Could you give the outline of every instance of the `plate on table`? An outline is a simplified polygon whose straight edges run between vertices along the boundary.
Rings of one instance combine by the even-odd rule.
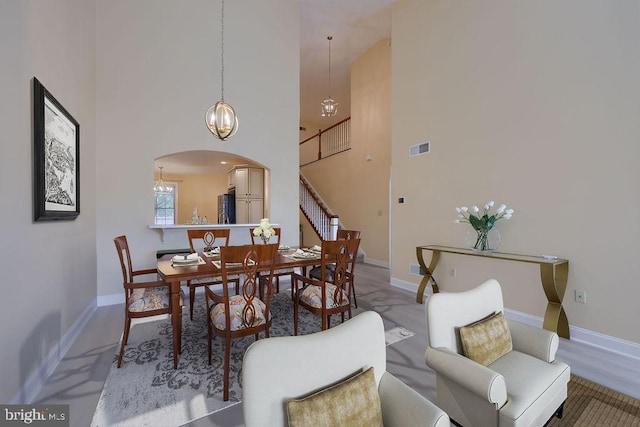
[[[313,259],[318,258],[318,254],[311,252],[296,252],[291,255],[293,258],[302,259]]]
[[[177,255],[172,258],[172,264],[175,266],[187,266],[204,264],[205,262],[201,257],[196,254],[192,254],[188,255]]]
[[[215,247],[210,251],[203,251],[203,254],[208,257],[218,256],[220,253],[220,249],[219,247]]]
[[[227,262],[225,264],[227,268],[236,268],[243,267],[244,264],[241,262]],[[220,260],[217,260],[212,262],[214,266],[220,269],[222,268],[222,264]],[[247,263],[248,265],[252,265],[256,262],[252,260],[248,260]]]

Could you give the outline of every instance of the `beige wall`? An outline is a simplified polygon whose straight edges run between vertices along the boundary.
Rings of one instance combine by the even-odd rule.
[[[420,279],[408,273],[410,263],[415,263],[415,246],[426,244],[463,245],[467,225],[453,224],[455,206],[503,202],[516,209],[512,220],[497,223],[502,236],[500,251],[529,254],[551,254],[570,259],[569,279],[564,304],[571,325],[640,343],[638,321],[640,237],[640,212],[639,123],[640,28],[638,2],[588,0],[520,2],[491,0],[480,2],[453,2],[441,0],[400,0],[393,8],[393,164],[391,200],[404,195],[409,203],[392,206],[392,279],[417,285]],[[466,289],[491,276],[502,282],[507,307],[542,317],[546,302],[536,267],[445,255],[436,272],[442,290]],[[426,140],[432,141],[430,154],[408,158],[408,147]],[[574,290],[586,290],[587,304],[575,303]],[[450,268],[456,268],[457,277],[449,277]]]
[[[193,211],[197,206],[199,217],[207,217],[208,223],[213,224],[217,223],[218,209],[218,196],[227,192],[228,182],[228,178],[226,174],[205,173],[197,174],[167,174],[163,173],[163,180],[170,182],[176,182],[178,187],[177,202],[177,224],[187,224],[191,223],[193,215]],[[155,179],[159,179],[159,174],[156,174]]]
[[[370,261],[387,264],[389,259],[389,206],[388,202],[390,169],[390,154],[391,126],[389,121],[391,93],[391,50],[387,39],[379,41],[351,65],[351,150],[301,168],[302,172],[310,181],[333,212],[337,214],[345,228],[361,230],[361,246]],[[318,241],[312,230],[305,226],[304,237],[305,243],[312,244]],[[368,155],[372,160],[366,161]]]

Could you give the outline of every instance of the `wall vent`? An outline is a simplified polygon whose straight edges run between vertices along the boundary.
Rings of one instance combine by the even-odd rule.
[[[426,142],[419,144],[414,145],[410,147],[409,152],[409,157],[413,157],[427,153],[430,151],[430,143],[431,142],[427,141]]]
[[[418,275],[423,276],[425,275],[424,269],[423,271],[419,264],[410,263],[409,270],[410,273],[414,275]]]

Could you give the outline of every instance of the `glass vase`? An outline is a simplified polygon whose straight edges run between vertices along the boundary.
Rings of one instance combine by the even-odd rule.
[[[474,251],[485,253],[489,253],[495,251],[499,246],[501,239],[500,233],[497,228],[492,228],[488,230],[469,230],[467,233],[467,245]]]
[[[261,239],[263,244],[268,244],[270,238],[265,236],[265,235],[261,234],[263,235],[260,235]]]

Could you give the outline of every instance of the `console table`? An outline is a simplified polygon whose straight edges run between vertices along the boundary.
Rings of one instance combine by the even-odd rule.
[[[434,245],[416,246],[416,252],[418,263],[425,273],[418,288],[416,299],[416,303],[422,303],[425,289],[431,278],[440,258],[441,253],[447,253],[480,257],[488,259],[524,262],[539,264],[542,286],[548,301],[544,317],[543,328],[557,333],[561,337],[569,339],[570,335],[568,320],[562,302],[566,289],[568,274],[568,260],[551,257],[535,256],[495,252],[487,253],[478,252],[470,249]],[[424,251],[432,251],[431,262],[427,268],[423,255]],[[434,278],[432,288],[434,293],[440,292]]]

